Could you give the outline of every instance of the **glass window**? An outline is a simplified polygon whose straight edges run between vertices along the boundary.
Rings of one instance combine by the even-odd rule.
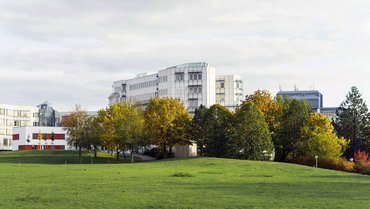
[[[224,86],[226,85],[223,83],[221,83],[221,88],[226,88]]]
[[[5,115],[5,109],[1,108],[0,109],[0,115]]]

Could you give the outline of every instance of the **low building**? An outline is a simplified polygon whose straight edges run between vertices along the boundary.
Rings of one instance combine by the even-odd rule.
[[[39,123],[39,110],[37,107],[29,106],[20,106],[14,105],[0,104],[0,150],[12,150],[12,145],[13,127],[28,126],[32,126]]]
[[[70,149],[67,143],[67,137],[68,139],[67,131],[62,127],[43,127],[28,126],[24,127],[14,127],[12,133],[13,131],[12,140],[12,151],[21,150],[61,150]]]

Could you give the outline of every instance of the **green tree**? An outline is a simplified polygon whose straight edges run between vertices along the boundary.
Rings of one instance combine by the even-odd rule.
[[[103,129],[101,122],[99,119],[99,117],[91,116],[89,117],[87,117],[86,121],[85,130],[86,134],[85,135],[86,138],[85,139],[87,149],[91,150],[93,152],[94,156],[94,158],[97,158],[97,152],[102,144],[101,133]]]
[[[228,157],[231,155],[231,151],[232,145],[229,137],[229,131],[231,130],[233,117],[232,113],[225,107],[218,104],[213,105],[206,111],[205,116],[206,120],[204,125],[205,129],[204,136],[205,137],[203,143],[205,156],[216,157]]]
[[[278,119],[279,121],[278,123],[279,125],[276,131],[276,137],[273,138],[273,142],[275,147],[275,161],[283,161],[294,160],[296,156],[296,150],[298,142],[303,141],[302,134],[302,128],[307,121],[309,117],[312,108],[310,106],[306,100],[300,100],[296,99],[288,98],[282,101],[280,97],[279,102],[282,107],[282,112]]]
[[[234,147],[233,157],[241,159],[256,160],[269,160],[271,157],[273,149],[273,145],[271,139],[270,133],[266,122],[262,112],[251,102],[243,102],[238,108],[236,112],[235,118],[233,122],[233,130],[231,134],[231,137]]]
[[[100,116],[102,119],[102,124],[103,128],[101,134],[104,139],[104,143],[107,148],[115,151],[117,162],[119,159],[120,153],[125,151],[127,140],[125,122],[125,117],[124,104],[120,103],[116,103],[106,109],[99,112]]]
[[[148,134],[153,144],[158,145],[164,157],[170,157],[172,154],[172,147],[176,144],[190,144],[188,133],[189,124],[191,120],[191,116],[187,111],[182,103],[177,99],[168,97],[158,98],[160,97],[155,97],[150,99],[149,103],[146,110],[144,112],[145,124],[145,128],[148,132]]]
[[[308,120],[302,129],[302,134],[303,140],[299,142],[297,152],[299,152],[302,157],[309,158],[313,159],[316,155],[322,158],[340,158],[348,145],[348,141],[342,137],[338,137],[334,131],[334,128],[327,116],[319,114],[315,112],[310,114],[310,116]]]
[[[277,129],[279,128],[280,124],[279,118],[281,117],[282,113],[282,107],[284,103],[284,101],[282,97],[275,99],[272,97],[270,92],[266,90],[256,90],[254,93],[246,96],[244,101],[242,102],[244,103],[248,102],[252,102],[262,113],[269,128],[271,135],[272,139],[276,139]]]
[[[76,105],[73,111],[67,119],[63,122],[62,126],[67,130],[68,138],[68,144],[77,148],[79,152],[79,157],[83,156],[82,155],[82,149],[87,146],[86,145],[85,137],[87,132],[86,131],[86,122],[88,117],[86,111],[82,110],[81,106],[77,105]]]
[[[207,131],[206,128],[206,123],[207,119],[206,117],[206,113],[208,109],[204,105],[200,105],[194,112],[194,116],[191,122],[191,130],[190,128],[191,139],[196,142],[199,152],[199,156],[204,156],[204,149]]]
[[[346,157],[350,158],[353,157],[355,151],[361,149],[367,151],[368,146],[367,144],[367,140],[369,137],[370,115],[365,101],[361,98],[361,94],[356,87],[352,86],[350,92],[346,96],[346,98],[341,104],[336,113],[336,115],[333,119],[335,129],[339,136],[342,136],[350,140],[350,143],[345,153]]]

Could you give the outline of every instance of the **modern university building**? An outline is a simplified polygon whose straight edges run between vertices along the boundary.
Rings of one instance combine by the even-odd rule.
[[[112,86],[112,93],[109,97],[109,104],[111,105],[117,102],[133,101],[138,102],[145,106],[152,97],[169,97],[176,98],[183,102],[185,107],[190,113],[194,113],[195,109],[202,105],[208,107],[217,103],[223,105],[232,110],[234,110],[241,102],[243,98],[243,84],[242,79],[238,76],[233,75],[223,76],[216,76],[215,69],[205,62],[197,62],[195,63],[187,63],[167,68],[159,71],[153,74],[141,74],[131,79],[115,81]],[[182,157],[197,156],[197,144],[183,146],[179,145],[174,146],[173,151],[176,157]]]
[[[112,93],[109,97],[109,104],[111,105],[117,102],[132,101],[138,102],[144,105],[147,104],[151,97],[171,97],[179,99],[183,102],[185,106],[190,113],[194,113],[195,109],[201,105],[208,107],[216,103],[221,104],[233,110],[240,104],[243,97],[243,83],[241,77],[232,75],[228,76],[216,76],[215,69],[205,62],[198,62],[194,63],[188,63],[166,68],[153,74],[140,74],[134,78],[126,80],[115,81],[112,86]]]

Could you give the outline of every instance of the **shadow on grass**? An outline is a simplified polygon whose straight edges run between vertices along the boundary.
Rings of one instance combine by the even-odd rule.
[[[19,151],[13,152],[0,153],[0,163],[5,163],[38,164],[110,164],[129,163],[131,159],[123,159],[123,156],[118,162],[115,157],[116,156],[112,156],[106,153],[98,153],[98,157],[96,159],[92,158],[91,154],[87,152],[83,152],[83,156],[79,157],[77,151]],[[135,161],[140,161],[140,159],[135,159]]]

